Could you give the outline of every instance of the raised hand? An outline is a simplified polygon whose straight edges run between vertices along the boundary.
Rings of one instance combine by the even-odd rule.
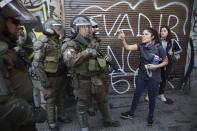
[[[118,39],[122,40],[125,39],[125,35],[123,31],[121,30],[119,30],[117,34],[118,38]]]

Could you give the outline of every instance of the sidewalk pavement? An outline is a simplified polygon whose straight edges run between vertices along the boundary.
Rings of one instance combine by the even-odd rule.
[[[148,127],[146,119],[148,114],[148,103],[144,101],[144,96],[141,97],[141,100],[139,104],[135,114],[135,118],[133,120],[129,120],[121,119],[120,117],[120,113],[128,110],[129,109],[132,97],[132,94],[128,94],[118,95],[109,96],[111,112],[113,117],[115,120],[119,120],[121,124],[121,126],[116,128],[104,128],[101,123],[102,123],[100,114],[101,113],[97,112],[97,115],[93,117],[89,117],[89,121],[91,129],[91,131],[197,131],[197,96],[195,95],[188,95],[183,93],[183,91],[179,90],[172,90],[174,91],[170,91],[166,92],[166,96],[174,101],[173,105],[169,105],[162,103],[158,97],[155,111],[154,124],[152,127]],[[69,124],[60,124],[60,131],[80,131],[80,129],[79,125],[77,121],[77,117],[74,108],[72,108],[67,111],[67,114],[73,119],[73,123]],[[38,125],[39,129],[39,131],[49,131],[47,128],[46,124],[47,123]]]

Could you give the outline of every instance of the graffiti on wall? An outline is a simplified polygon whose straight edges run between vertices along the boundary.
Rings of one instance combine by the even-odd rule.
[[[40,0],[21,0],[25,7],[39,20],[37,24],[31,25],[30,24],[26,26],[25,27],[27,33],[28,31],[28,34],[26,34],[29,39],[28,38],[28,43],[32,44],[36,39],[37,38],[43,33],[41,33],[42,31],[42,25],[47,19],[48,15],[47,10],[48,10],[46,1]]]
[[[131,32],[132,36],[141,36],[140,33],[141,28],[140,27],[141,22],[140,24],[142,18],[145,18],[148,22],[150,27],[153,27],[153,25],[149,17],[143,13],[141,12],[139,13],[138,14],[138,24],[137,24],[138,29],[135,35],[134,33],[131,24],[130,19],[127,13],[122,14],[118,14],[118,15],[113,25],[110,30],[107,29],[106,20],[106,16],[102,14],[98,14],[95,16],[91,16],[94,17],[103,17],[103,20],[106,34],[108,35],[106,36],[116,35],[118,31],[119,29],[120,31],[121,26],[122,25],[125,18],[128,24],[129,28],[125,29],[121,29],[122,30],[132,31]],[[99,6],[91,6],[86,8],[79,13],[80,14],[82,14],[89,10],[97,8],[104,12],[106,12],[113,8],[117,8],[115,7],[118,6],[122,4],[127,4],[130,9],[133,10],[134,10],[144,2],[144,0],[140,0],[136,5],[132,5],[132,4],[126,1],[122,1],[114,4],[105,9]],[[185,19],[182,30],[185,36],[186,32],[186,25],[188,18],[188,10],[187,6],[180,2],[173,2],[169,3],[166,5],[159,7],[157,4],[156,0],[154,0],[154,7],[155,11],[159,11],[168,7],[172,5],[175,5],[182,6],[185,11]],[[175,29],[179,23],[179,18],[177,15],[171,14],[170,14],[167,19],[167,25],[171,27],[172,32],[176,37],[178,41],[178,35],[173,31],[174,27]],[[160,14],[158,17],[160,24],[159,22],[158,31],[160,28],[163,17],[163,14]],[[170,26],[170,23],[171,19],[176,19],[176,21],[172,27],[172,25]],[[118,24],[118,28],[115,29],[115,33],[113,35],[112,32],[117,24],[118,22],[119,21],[121,22]]]
[[[29,38],[30,36],[32,41],[33,41],[37,38],[43,33],[41,33],[42,31],[42,24],[50,17],[52,17],[58,19],[57,14],[55,12],[55,6],[51,5],[49,0],[21,0],[22,2],[29,11],[39,20],[39,24],[29,25],[26,27],[27,29],[26,33],[27,31],[29,34]]]
[[[162,24],[168,25],[171,29],[174,36],[179,41],[179,35],[186,36],[186,25],[188,21],[188,13],[189,15],[188,7],[184,3],[178,2],[170,2],[164,5],[160,6],[158,5],[157,0],[152,0],[152,7],[153,11],[157,13],[156,19],[160,20],[156,24],[154,20],[152,15],[147,13],[142,10],[142,5],[148,2],[144,0],[140,0],[134,5],[126,1],[122,1],[115,3],[105,8],[100,7],[102,6],[92,5],[81,10],[79,14],[85,14],[89,15],[89,12],[96,12],[95,14],[91,13],[91,17],[95,17],[100,23],[103,28],[101,28],[107,37],[115,37],[119,30],[126,32],[126,34],[132,38],[140,37],[141,35],[144,23],[148,26],[155,28],[159,31]],[[112,55],[113,59],[116,63],[118,67],[118,71],[113,71],[109,74],[111,85],[114,91],[120,94],[127,92],[130,88],[135,86],[135,77],[137,74],[138,69],[133,68],[131,61],[133,60],[132,57],[134,53],[130,51],[127,53],[122,47],[121,52],[121,60],[118,61],[116,55],[115,51],[110,44],[107,47],[107,52]],[[176,12],[169,14],[167,14],[163,11],[171,8],[176,7],[184,11],[182,15]],[[108,24],[108,20],[109,14],[112,14],[116,16],[111,25]],[[118,11],[117,9],[124,4],[126,10]],[[130,15],[126,11],[133,12],[134,15]],[[168,84],[174,89],[174,85],[171,83]],[[126,88],[122,89],[122,85],[126,85]],[[133,79],[133,81],[132,85],[130,80]],[[134,18],[137,21],[134,24]],[[116,13],[113,12],[115,9]],[[177,33],[177,29],[178,31],[180,33]],[[126,79],[126,77],[131,79]]]
[[[42,3],[43,0],[22,0],[22,1],[25,6],[30,6],[28,7],[38,5],[41,3]]]

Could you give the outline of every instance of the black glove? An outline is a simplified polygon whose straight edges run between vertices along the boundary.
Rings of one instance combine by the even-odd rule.
[[[111,55],[108,54],[104,56],[104,58],[107,62],[111,62],[112,60],[112,59]]]

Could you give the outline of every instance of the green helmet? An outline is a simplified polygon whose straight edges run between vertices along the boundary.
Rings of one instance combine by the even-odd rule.
[[[90,19],[90,20],[92,28],[96,29],[95,30],[93,33],[97,35],[100,34],[99,29],[99,24],[97,20],[93,17],[91,18]]]
[[[56,33],[58,35],[61,37],[63,37],[64,33],[64,31],[62,23],[58,20],[52,19],[54,18],[49,18],[43,25],[44,34],[48,35],[52,35]]]
[[[28,23],[37,22],[36,16],[35,18],[23,5],[20,0],[0,0],[0,16],[6,19],[10,18],[15,19],[19,21],[21,22],[19,23]]]
[[[81,15],[77,15],[79,16],[76,16],[72,19],[70,24],[71,34],[75,36],[79,33],[78,30],[79,32],[79,28],[78,27],[82,25],[86,25],[91,26],[91,25],[90,21],[88,17]]]
[[[97,28],[99,25],[97,21],[94,17],[91,17],[90,20],[92,27],[93,27]]]

